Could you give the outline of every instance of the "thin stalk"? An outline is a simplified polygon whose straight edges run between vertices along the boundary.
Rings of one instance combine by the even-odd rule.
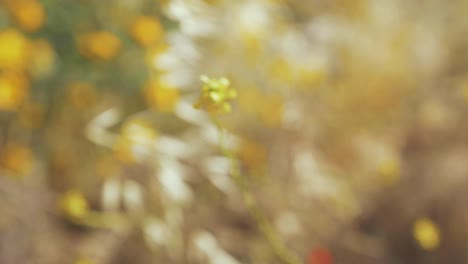
[[[275,253],[284,263],[291,264],[301,264],[302,262],[300,258],[296,254],[289,250],[282,239],[264,213],[261,209],[258,203],[249,187],[245,178],[241,173],[238,163],[233,151],[229,150],[225,143],[225,132],[219,121],[216,117],[213,117],[213,121],[220,133],[220,148],[223,155],[229,159],[230,163],[230,172],[229,174],[231,178],[240,192],[244,203],[247,208],[250,215],[256,222],[262,234],[267,240]]]

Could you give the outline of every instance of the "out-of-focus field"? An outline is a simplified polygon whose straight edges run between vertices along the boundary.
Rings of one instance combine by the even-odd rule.
[[[264,263],[350,264],[383,263],[468,263],[468,77],[468,1],[421,0],[164,0],[0,0],[0,264],[52,264],[209,263],[213,264]]]

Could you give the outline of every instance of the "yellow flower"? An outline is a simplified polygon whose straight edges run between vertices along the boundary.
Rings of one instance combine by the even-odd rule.
[[[269,66],[269,72],[273,79],[281,82],[285,82],[290,83],[294,81],[293,74],[294,76],[294,72],[290,64],[284,59],[274,59]]]
[[[0,76],[0,111],[14,111],[18,110],[18,109],[25,99],[27,95],[28,91],[28,80],[23,76],[11,73],[7,73]]]
[[[44,23],[45,19],[45,14],[44,9],[40,2],[36,0],[15,0],[17,1],[12,1],[9,7],[10,12],[18,25],[22,29],[29,32],[33,32],[38,30]]]
[[[1,161],[2,166],[6,169],[10,171],[19,175],[24,175],[30,172],[33,162],[33,155],[31,150],[26,146],[22,144],[18,143],[10,143],[2,150]]]
[[[458,86],[459,91],[460,89],[460,94],[464,100],[465,103],[468,104],[468,80],[464,79],[464,80],[459,81]]]
[[[200,79],[204,84],[202,88],[202,93],[198,101],[195,105],[196,108],[205,108],[209,112],[214,114],[221,113],[226,113],[231,111],[231,106],[230,101],[237,97],[237,92],[234,88],[230,87],[230,81],[226,78],[210,78],[204,75],[202,75]]]
[[[159,111],[169,112],[173,110],[180,97],[179,91],[175,88],[169,86],[159,81],[151,81],[145,86],[144,91],[144,95],[147,102],[149,106]]]
[[[164,72],[165,70],[161,68],[154,64],[154,62],[158,60],[160,56],[165,54],[168,50],[168,48],[169,48],[167,43],[161,43],[161,42],[157,45],[149,47],[146,51],[145,58],[144,58],[147,65],[151,67],[155,67],[158,71]]]
[[[432,250],[438,247],[440,243],[440,232],[438,228],[430,219],[426,218],[421,218],[414,223],[413,230],[413,235],[416,240],[421,247],[426,250]]]
[[[258,63],[258,58],[262,51],[262,44],[265,44],[264,43],[261,38],[261,37],[256,34],[246,33],[245,33],[241,35],[241,39],[246,51],[247,56],[249,64],[250,63]]]
[[[69,85],[67,89],[68,89],[68,99],[73,106],[79,109],[84,109],[94,104],[96,100],[97,96],[96,90],[95,89],[91,84],[82,82],[74,82]]]
[[[322,84],[326,79],[326,72],[324,68],[320,68],[318,67],[313,69],[307,68],[298,68],[297,71],[297,75],[299,86],[299,88],[305,89],[309,89],[314,88]]]
[[[81,218],[86,216],[89,212],[89,206],[87,201],[81,192],[74,190],[69,190],[64,194],[60,197],[59,204],[61,212],[67,217],[74,218]]]
[[[76,264],[95,264],[95,262],[88,258],[82,258],[78,259],[75,263]]]
[[[119,51],[121,47],[121,43],[119,38],[109,32],[103,31],[99,31],[95,32],[92,32],[79,37],[78,42],[79,50],[82,55],[89,59],[96,60],[107,61],[113,58]]]
[[[149,46],[157,42],[161,38],[163,33],[163,29],[159,21],[153,17],[143,16],[139,16],[134,22],[131,28],[131,34],[134,39],[139,43],[144,46]]]
[[[388,185],[391,185],[395,183],[399,180],[400,172],[400,165],[398,161],[399,160],[392,158],[394,159],[389,159],[385,160],[379,164],[378,169],[378,171],[381,176],[384,183]]]
[[[0,32],[0,69],[14,70],[19,71],[23,70],[26,66],[28,62],[29,54],[29,43],[27,39],[21,33],[14,29],[7,29]]]
[[[44,39],[36,40],[32,43],[31,52],[31,62],[29,68],[32,75],[37,78],[40,78],[48,76],[54,71],[55,57],[55,53],[53,48],[48,41]]]

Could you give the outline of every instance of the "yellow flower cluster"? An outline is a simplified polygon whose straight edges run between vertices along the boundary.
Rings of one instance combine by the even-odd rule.
[[[7,70],[20,71],[26,68],[30,55],[30,44],[27,38],[20,32],[14,29],[7,29],[0,32],[0,69]]]
[[[62,213],[67,217],[74,219],[82,218],[86,216],[90,211],[89,206],[87,201],[81,192],[76,190],[70,190],[62,195],[59,201],[59,206]]]
[[[81,54],[85,57],[91,60],[102,61],[108,61],[115,57],[120,50],[121,46],[121,42],[119,38],[113,34],[109,32],[105,31],[95,31],[79,36],[78,41],[78,47]]]
[[[131,28],[131,32],[130,32],[132,36],[137,42],[143,46],[147,47],[158,42],[161,38],[163,34],[163,29],[159,21],[153,17],[145,16],[138,16],[134,22]]]
[[[50,76],[54,72],[55,68],[55,52],[53,48],[49,42],[45,39],[34,40],[31,44],[31,49],[29,69],[30,72],[33,77],[39,79]]]
[[[0,111],[17,111],[22,104],[25,100],[28,93],[29,82],[24,76],[16,73],[8,72],[10,73],[6,73],[0,74]]]
[[[384,184],[390,185],[394,184],[399,181],[400,173],[400,165],[398,160],[393,158],[391,159],[387,159],[380,163],[378,167],[378,171],[381,177]]]
[[[6,3],[9,12],[14,19],[17,24],[21,29],[25,31],[32,32],[39,30],[43,25],[45,21],[45,12],[43,7],[39,1],[35,0],[7,0]]]
[[[173,110],[180,97],[179,90],[164,83],[158,80],[154,80],[147,83],[144,88],[144,95],[148,105],[152,108],[156,110],[165,112],[169,112]]]
[[[81,258],[77,260],[76,261],[74,264],[94,264],[97,263],[92,260],[88,258]]]
[[[0,32],[0,111],[17,111],[22,104],[25,103],[29,93],[30,77],[39,79],[50,75],[54,71],[55,53],[52,47],[48,41],[43,39],[35,40],[31,41],[22,33],[16,29],[8,28]]]
[[[413,230],[413,235],[416,240],[421,247],[426,250],[431,250],[435,249],[439,246],[440,242],[440,232],[437,226],[430,219],[426,218],[421,218],[414,223]]]
[[[22,176],[30,172],[34,160],[32,151],[26,146],[20,143],[10,143],[1,151],[0,162],[3,168],[19,176]]]
[[[203,74],[200,78],[204,84],[202,88],[202,92],[200,97],[198,101],[194,106],[197,108],[204,108],[209,112],[213,114],[223,113],[227,113],[231,111],[231,105],[230,101],[237,97],[237,91],[230,86],[230,81],[226,78],[210,78],[204,75]]]

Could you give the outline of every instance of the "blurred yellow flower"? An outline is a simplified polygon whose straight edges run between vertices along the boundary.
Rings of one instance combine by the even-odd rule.
[[[24,101],[27,95],[28,91],[28,81],[24,76],[12,73],[7,73],[0,75],[0,111],[16,111]]]
[[[269,69],[269,72],[272,76],[273,80],[290,84],[293,84],[291,88],[309,89],[320,85],[326,80],[327,76],[326,69],[322,66],[297,65],[289,62],[285,59],[276,59],[271,62]]]
[[[273,79],[282,82],[292,83],[294,80],[293,76],[294,74],[293,70],[290,64],[284,59],[274,59],[269,66],[269,72]]]
[[[83,35],[78,38],[78,45],[80,53],[85,57],[92,60],[98,60],[107,61],[113,58],[119,52],[121,47],[121,43],[120,39],[113,34],[109,32],[103,31],[96,31]]]
[[[29,69],[32,75],[36,78],[40,78],[48,76],[54,71],[55,61],[55,53],[53,48],[47,40],[43,39],[39,39],[32,42],[31,51],[31,62],[29,66]]]
[[[157,42],[162,37],[163,33],[163,29],[159,21],[155,18],[147,16],[138,16],[134,22],[131,28],[131,34],[134,39],[139,43],[144,46],[149,46]]]
[[[33,102],[26,102],[22,107],[19,113],[19,121],[22,126],[32,129],[33,128],[37,128],[41,126],[44,118],[44,108],[42,104]]]
[[[85,217],[89,212],[89,206],[87,201],[84,196],[80,191],[74,190],[69,190],[64,194],[60,197],[59,204],[61,212],[67,217],[74,218],[74,219],[79,218]]]
[[[2,150],[1,155],[1,163],[4,168],[20,176],[22,176],[30,172],[33,164],[34,158],[33,154],[30,148],[20,143],[10,143]]]
[[[438,247],[440,243],[440,232],[437,226],[430,219],[426,218],[421,218],[416,221],[413,227],[413,235],[416,240],[421,247],[426,250],[432,250]]]
[[[242,34],[241,37],[242,42],[245,48],[247,55],[248,62],[254,63],[258,63],[258,55],[260,55],[263,47],[261,46],[264,44],[259,36],[255,34]]]
[[[44,24],[45,18],[45,12],[43,7],[39,1],[35,0],[16,0],[14,1],[10,1],[9,10],[14,19],[20,28],[26,31],[31,32],[37,31]]]
[[[154,80],[146,84],[144,88],[144,95],[148,105],[153,108],[159,111],[169,112],[173,110],[180,97],[179,91],[175,88],[171,87],[164,83],[160,81]]]
[[[462,80],[458,82],[457,86],[459,90],[459,92],[465,103],[468,104],[468,79],[462,79]]]
[[[299,68],[297,71],[299,86],[299,88],[306,89],[314,88],[321,84],[326,80],[327,74],[325,70],[326,69],[320,68],[311,69],[305,68]]]
[[[24,69],[28,63],[29,53],[29,43],[25,36],[17,30],[13,29],[7,29],[0,32],[0,69],[4,69],[20,71]]]
[[[197,108],[204,108],[209,112],[213,114],[226,113],[231,111],[231,105],[230,101],[237,97],[237,91],[230,86],[230,81],[226,78],[210,78],[204,75],[203,74],[200,78],[204,84],[202,88],[202,93],[198,101],[194,106]]]
[[[75,263],[76,264],[94,264],[96,263],[92,260],[88,258],[82,258],[78,259]]]
[[[160,57],[160,56],[165,54],[168,50],[168,44],[163,42],[161,42],[157,44],[159,45],[152,46],[147,49],[146,50],[145,58],[144,58],[146,63],[149,67],[153,67],[157,70],[163,72],[166,70],[160,68],[157,64],[155,66],[155,61],[157,61]]]
[[[400,174],[400,165],[397,159],[391,158],[393,159],[387,159],[380,163],[378,167],[378,171],[381,177],[384,184],[390,185],[394,184],[399,180]]]
[[[83,82],[75,82],[70,84],[67,88],[68,92],[68,99],[73,106],[79,109],[84,109],[91,106],[96,102],[97,98],[97,93],[93,85]]]
[[[158,136],[156,130],[146,121],[141,119],[135,118],[137,119],[132,119],[124,123],[121,129],[121,132],[117,141],[114,147],[115,152],[118,159],[124,162],[129,163],[140,161],[143,157],[145,155],[151,154],[152,149],[155,145],[157,137]]]

